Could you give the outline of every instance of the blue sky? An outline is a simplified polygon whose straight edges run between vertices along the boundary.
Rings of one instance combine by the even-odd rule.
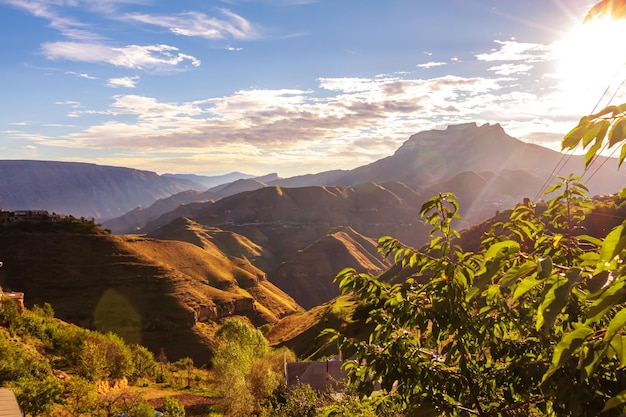
[[[626,98],[618,86],[624,61],[624,44],[597,41],[592,49],[585,44],[601,31],[594,29],[581,40],[581,21],[593,0],[234,0],[212,1],[184,0],[0,0],[0,100],[0,159],[30,159],[86,162],[173,173],[219,174],[234,171],[260,175],[274,171],[283,177],[362,165],[392,154],[411,134],[460,122],[501,123],[508,133],[523,140],[553,147],[583,114],[591,112],[598,100]]]

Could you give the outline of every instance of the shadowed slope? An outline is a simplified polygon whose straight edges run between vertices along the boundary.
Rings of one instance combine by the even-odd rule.
[[[337,283],[333,282],[335,276],[343,268],[350,267],[370,273],[376,273],[382,271],[386,265],[378,254],[376,242],[359,234],[349,227],[330,234],[318,240],[301,251],[294,257],[277,268],[269,275],[269,280],[291,296],[302,306],[308,309],[319,305],[339,295],[340,291]]]

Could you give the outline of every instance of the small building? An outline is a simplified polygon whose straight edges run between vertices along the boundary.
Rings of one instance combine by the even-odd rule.
[[[5,417],[23,417],[23,416],[16,398],[13,392],[10,388],[0,388],[0,416]]]
[[[8,300],[13,300],[16,304],[20,313],[24,311],[25,307],[24,302],[24,292],[15,292],[11,291],[7,292],[3,291],[2,287],[0,287],[0,307],[3,301]],[[4,417],[1,413],[0,417]]]

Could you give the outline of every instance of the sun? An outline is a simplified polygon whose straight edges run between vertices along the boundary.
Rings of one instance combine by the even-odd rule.
[[[592,106],[598,101],[604,100],[606,104],[615,93],[626,90],[626,86],[621,87],[622,83],[626,76],[626,45],[624,41],[626,37],[626,19],[614,19],[606,17],[592,19],[580,24],[564,36],[561,41],[554,44],[554,53],[558,64],[556,76],[560,82],[560,87],[565,91],[576,94],[578,101],[589,100],[587,105]]]

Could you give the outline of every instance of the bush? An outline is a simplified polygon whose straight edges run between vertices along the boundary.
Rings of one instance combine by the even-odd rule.
[[[185,417],[185,409],[176,399],[168,397],[163,397],[163,411],[164,417]]]

